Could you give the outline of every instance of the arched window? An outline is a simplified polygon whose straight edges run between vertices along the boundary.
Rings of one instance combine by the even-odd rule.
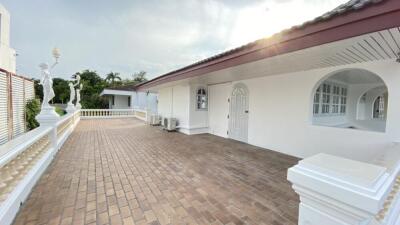
[[[384,119],[385,117],[385,100],[384,96],[378,96],[374,102],[373,107],[373,118],[378,119]]]
[[[387,106],[388,94],[388,90],[383,80],[377,75],[369,71],[361,69],[345,69],[333,73],[322,80],[315,85],[311,101],[312,124],[321,126],[325,126],[366,130],[385,132],[386,126],[386,115],[388,110]]]
[[[196,106],[197,110],[207,110],[208,106],[208,104],[207,99],[208,101],[207,94],[207,90],[204,88],[198,88],[196,94]]]

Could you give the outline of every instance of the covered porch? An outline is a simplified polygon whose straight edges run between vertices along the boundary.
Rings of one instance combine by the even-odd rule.
[[[162,131],[158,128],[145,125],[143,121],[133,118],[117,118],[97,120],[81,120],[46,171],[40,179],[17,216],[14,224],[150,224],[200,224],[255,224],[260,225],[297,224],[299,198],[286,179],[287,169],[299,162],[296,158],[235,141],[207,134],[192,136]]]

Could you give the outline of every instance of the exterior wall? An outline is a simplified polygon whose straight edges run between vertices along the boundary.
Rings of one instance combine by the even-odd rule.
[[[15,54],[16,54],[15,50],[10,47],[10,15],[8,11],[0,4],[0,68],[4,69],[10,72],[15,73],[16,71],[16,58]]]
[[[253,79],[242,81],[250,89],[249,102],[249,143],[259,146],[300,157],[307,157],[322,152],[353,158],[364,159],[371,157],[380,149],[394,141],[400,139],[400,103],[395,100],[400,94],[400,89],[395,87],[400,83],[398,74],[400,70],[400,64],[392,61],[388,62],[368,63],[363,64],[309,71]],[[344,68],[364,68],[379,75],[387,84],[389,92],[389,103],[387,123],[387,130],[383,133],[370,131],[318,126],[311,125],[312,115],[312,99],[313,91],[319,81],[332,72]],[[350,109],[349,113],[354,113],[354,109]],[[350,100],[347,105],[352,105]],[[364,92],[360,91],[360,95]]]
[[[381,149],[395,141],[400,141],[400,91],[398,87],[400,83],[400,64],[391,60],[371,63],[358,64],[285,74],[262,77],[239,81],[249,88],[249,106],[248,143],[254,145],[299,157],[307,157],[322,152],[366,161]],[[386,132],[381,132],[312,125],[312,104],[313,94],[317,84],[333,72],[347,68],[360,68],[368,70],[380,76],[386,84],[389,92]],[[189,92],[190,86],[166,88],[159,91],[159,109],[164,115],[176,117],[189,127],[195,124],[189,122],[201,120],[203,115],[191,114],[188,106],[192,107],[189,97],[195,99]],[[208,119],[210,133],[225,137],[228,125],[228,119],[225,119],[230,106],[224,102],[230,94],[232,85],[239,82],[235,81],[230,84],[220,84],[209,87],[209,105],[210,111]],[[362,95],[365,88],[361,88],[351,95]],[[355,106],[348,111],[353,115],[356,111]],[[349,100],[348,105],[354,104]],[[175,102],[171,107],[171,101]],[[205,124],[207,120],[203,119]]]
[[[133,98],[133,102],[134,108],[143,109],[143,110],[147,109],[148,110],[152,113],[157,113],[157,98],[158,98],[157,94],[152,93],[140,92],[134,92]]]
[[[177,118],[179,122],[178,126],[180,127],[182,131],[186,133],[189,128],[189,122],[190,100],[190,85],[185,85],[183,86],[177,86],[161,89],[159,92],[159,97],[158,112],[160,116],[165,117],[170,117]]]
[[[151,113],[156,114],[158,113],[158,95],[153,93],[149,93],[149,95],[147,97],[147,108]]]
[[[120,95],[114,95],[114,105],[112,105],[112,101],[110,96],[109,102],[111,107],[111,109],[127,109],[131,108],[128,104],[128,96]]]
[[[126,91],[117,91],[108,89],[104,89],[102,95],[107,96],[108,100],[108,104],[110,109],[126,109],[133,108],[137,109],[148,110],[152,113],[157,113],[157,106],[158,98],[157,94],[151,93],[140,92]],[[114,96],[114,106],[112,103],[112,96]],[[131,97],[130,102],[130,107],[128,103],[129,96]]]
[[[204,85],[200,84],[198,85],[191,85],[190,88],[190,95],[189,102],[190,100],[189,119],[189,126],[187,127],[189,130],[188,132],[192,134],[199,133],[207,133],[208,131],[208,109],[206,110],[198,110],[197,107],[197,100],[196,102],[197,92],[198,88],[202,87],[206,89],[208,93],[207,86],[208,85]]]

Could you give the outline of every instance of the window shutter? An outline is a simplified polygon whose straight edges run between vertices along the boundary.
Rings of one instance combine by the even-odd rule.
[[[15,137],[25,132],[25,118],[24,111],[25,107],[24,102],[24,94],[25,96],[24,89],[24,79],[16,76],[12,76],[12,92],[13,114],[13,137]]]
[[[8,96],[7,89],[8,91],[7,84],[7,75],[4,73],[0,72],[0,145],[3,144],[8,141],[8,125],[7,121],[8,115],[8,109],[7,111],[8,105]]]

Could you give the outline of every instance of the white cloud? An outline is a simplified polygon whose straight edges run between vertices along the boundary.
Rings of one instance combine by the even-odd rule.
[[[102,75],[111,71],[119,72],[127,77],[136,71],[144,70],[154,77],[213,55],[222,51],[271,34],[316,16],[334,7],[345,0],[255,0],[251,1],[229,0],[195,0],[143,1],[121,0],[117,1],[95,0],[80,1],[76,0],[38,0],[34,1],[12,0],[3,0],[3,4],[10,10],[12,18],[12,44],[19,54],[17,61],[18,72],[36,77],[39,72],[37,66],[41,61],[49,61],[51,49],[56,45],[61,51],[61,62],[55,72],[65,78],[78,71],[85,69],[95,69]],[[38,11],[38,7],[46,9]]]

